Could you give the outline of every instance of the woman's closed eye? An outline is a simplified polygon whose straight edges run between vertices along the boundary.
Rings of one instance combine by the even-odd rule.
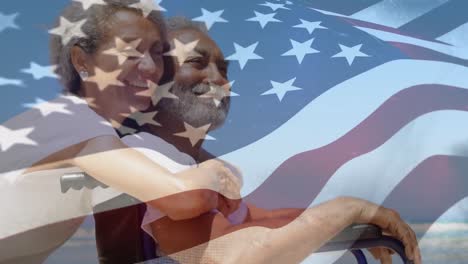
[[[120,55],[124,56],[129,59],[135,59],[140,58],[144,55],[135,48],[131,46],[127,46],[123,48],[118,50],[118,51]]]

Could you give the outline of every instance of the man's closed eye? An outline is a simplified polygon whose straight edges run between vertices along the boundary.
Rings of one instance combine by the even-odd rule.
[[[185,63],[188,63],[195,66],[196,68],[201,69],[207,66],[207,59],[203,57],[193,57],[185,60]]]

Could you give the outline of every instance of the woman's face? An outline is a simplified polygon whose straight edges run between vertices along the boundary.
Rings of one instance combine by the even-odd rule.
[[[98,97],[95,101],[99,108],[112,108],[112,112],[119,111],[124,114],[131,111],[147,109],[151,101],[151,92],[149,85],[158,83],[164,71],[163,58],[163,41],[159,27],[149,20],[131,11],[117,11],[108,23],[107,38],[102,42],[95,53],[90,58],[90,77],[85,82],[87,96]]]

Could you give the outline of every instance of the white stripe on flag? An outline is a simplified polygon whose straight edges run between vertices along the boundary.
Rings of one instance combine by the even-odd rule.
[[[341,195],[348,195],[365,198],[376,203],[381,204],[396,185],[413,169],[426,158],[438,154],[444,155],[459,154],[454,152],[455,146],[466,143],[468,136],[468,112],[450,110],[430,113],[423,116],[410,123],[396,134],[384,145],[369,154],[359,157],[348,163],[341,168],[324,187],[312,204],[311,207],[319,203]],[[331,264],[338,260],[346,251],[341,251],[330,254],[313,254],[301,263],[303,264]],[[410,154],[406,152],[403,158],[386,167],[382,163],[391,155],[396,155],[402,157],[401,153],[409,149],[414,151]],[[430,143],[421,145],[421,134]]]
[[[245,147],[225,155],[221,158],[239,167],[245,176],[246,183],[242,193],[245,196],[266,180],[275,169],[286,160],[296,154],[318,148],[337,140],[360,123],[372,113],[384,102],[394,94],[411,86],[423,84],[437,84],[468,88],[468,71],[467,67],[442,62],[407,60],[397,60],[379,66],[339,84],[312,101],[286,123],[265,137]],[[253,163],[251,157],[262,157]]]
[[[381,204],[390,193],[412,170],[429,157],[437,155],[461,155],[457,148],[465,145],[468,140],[468,111],[444,110],[429,113],[421,116],[409,123],[382,145],[373,151],[352,160],[343,165],[328,181],[314,201],[313,205],[323,202],[341,195],[359,197],[376,203]]]
[[[19,86],[23,86],[24,84],[22,80],[16,79],[11,79],[0,77],[0,86],[10,85]]]
[[[459,57],[464,59],[468,59],[468,48],[464,45],[457,47],[419,39],[384,31],[363,27],[357,27],[357,28],[366,32],[369,34],[374,36],[382,40],[387,41],[397,42],[410,44],[420,46],[426,48],[445,54],[452,56]]]
[[[425,14],[449,1],[447,0],[427,0],[418,2],[405,0],[384,0],[354,14],[350,17],[357,19],[370,22],[387,26],[397,28]]]
[[[468,42],[468,23],[466,23],[445,34],[439,37],[438,40],[443,41],[458,47],[466,47]]]
[[[321,13],[325,15],[328,15],[340,17],[344,17],[349,18],[349,16],[341,14],[328,11],[315,8],[310,8],[309,6],[309,9],[314,10]]]

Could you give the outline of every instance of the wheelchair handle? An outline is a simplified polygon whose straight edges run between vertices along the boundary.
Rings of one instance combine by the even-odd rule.
[[[108,188],[108,186],[104,184],[83,172],[79,173],[71,173],[63,175],[60,178],[61,192],[65,193],[71,189],[78,190],[85,188],[89,189],[93,189],[99,186],[103,188]]]
[[[378,247],[383,247],[391,249],[397,253],[405,264],[413,264],[413,261],[409,260],[405,252],[403,243],[397,239],[392,237],[383,235],[381,230],[378,226],[367,224],[361,224],[357,225],[353,225],[347,228],[340,233],[319,249],[317,252],[323,252],[343,250],[349,250],[353,253],[360,263],[367,263],[361,249],[364,249]]]

